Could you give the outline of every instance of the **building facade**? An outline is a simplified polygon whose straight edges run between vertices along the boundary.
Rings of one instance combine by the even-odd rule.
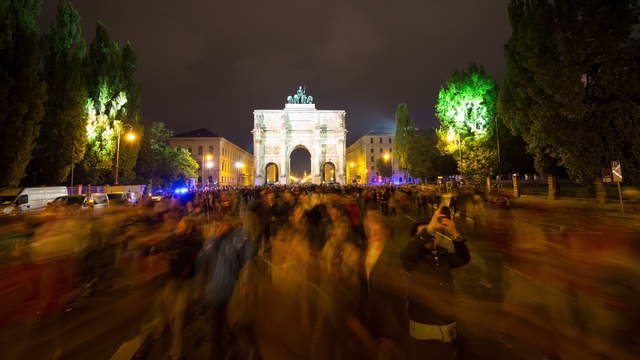
[[[192,157],[199,165],[197,183],[202,184],[204,179],[204,185],[252,185],[254,181],[253,176],[254,171],[253,166],[254,162],[253,155],[238,146],[230,141],[206,129],[202,128],[173,136],[169,141],[172,147],[186,149],[190,152]]]
[[[307,96],[304,89],[300,87],[295,95],[289,96],[284,109],[278,110],[255,110],[253,136],[255,160],[255,185],[275,183],[286,184],[297,181],[290,174],[290,163],[291,153],[298,148],[304,148],[310,153],[311,163],[310,169],[311,173],[306,181],[318,184],[335,182],[344,184],[346,182],[345,165],[346,135],[345,122],[346,112],[342,110],[317,110],[311,96]]]
[[[348,182],[354,184],[382,184],[387,183],[400,184],[413,183],[414,179],[406,176],[403,172],[398,169],[396,160],[394,161],[393,151],[394,131],[378,130],[373,130],[368,132],[357,140],[347,148],[347,174]],[[390,179],[385,179],[378,175],[378,170],[376,166],[378,159],[391,162],[392,166],[392,175]]]

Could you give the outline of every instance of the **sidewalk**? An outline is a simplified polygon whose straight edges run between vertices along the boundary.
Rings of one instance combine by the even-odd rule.
[[[624,206],[625,214],[621,213],[620,205],[618,201],[609,200],[604,204],[599,204],[592,198],[584,198],[562,197],[556,200],[552,200],[540,195],[522,195],[518,198],[508,197],[514,209],[527,209],[548,210],[575,213],[593,216],[599,216],[614,217],[629,220],[640,220],[640,205],[630,201],[624,201]]]

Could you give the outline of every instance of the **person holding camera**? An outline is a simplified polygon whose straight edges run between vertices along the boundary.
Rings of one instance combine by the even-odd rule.
[[[454,291],[451,269],[463,266],[470,261],[469,251],[463,238],[457,230],[454,222],[451,217],[451,210],[445,206],[438,209],[434,214],[430,222],[421,222],[414,224],[411,230],[412,240],[401,254],[402,265],[409,278],[409,359],[423,358],[428,355],[431,359],[454,359],[455,350],[454,345],[457,334],[455,326],[453,299]],[[436,243],[436,236],[452,241],[454,252],[450,252]]]

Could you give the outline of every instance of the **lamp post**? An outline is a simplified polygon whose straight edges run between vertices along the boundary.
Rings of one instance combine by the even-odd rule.
[[[353,168],[355,167],[355,163],[354,162],[350,162],[349,164],[347,177],[348,183],[353,183]]]
[[[117,145],[116,157],[115,178],[114,184],[117,185],[119,184],[119,157],[120,145],[122,133],[122,129],[127,129],[128,127],[129,131],[126,135],[126,140],[131,142],[135,140],[137,136],[133,132],[133,126],[128,124],[124,124],[118,128]]]
[[[202,182],[202,186],[204,189],[205,181],[205,168],[210,170],[207,171],[210,173],[212,167],[213,169],[214,164],[212,160],[213,156],[210,154],[205,154],[203,151],[203,158],[202,165],[203,163],[202,170],[202,176],[201,174]]]
[[[242,172],[243,167],[244,169],[244,163],[239,161],[235,164],[237,171],[238,169],[238,185],[240,185],[241,179],[243,175]]]
[[[462,155],[461,142],[460,135],[455,133],[452,127],[450,127],[447,136],[447,141],[452,142],[457,139],[458,148],[459,152],[459,162],[461,179],[463,175],[462,170],[462,165],[461,163],[462,159]]]
[[[389,153],[385,153],[383,156],[383,160],[388,163],[389,163],[390,159],[391,159],[391,155]],[[391,163],[391,177],[393,177],[393,167]],[[386,181],[385,182],[386,184]]]

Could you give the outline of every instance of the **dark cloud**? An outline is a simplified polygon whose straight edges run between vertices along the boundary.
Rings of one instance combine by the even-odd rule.
[[[138,54],[139,78],[143,85],[143,118],[146,123],[162,121],[178,132],[205,126],[248,149],[251,143],[252,109],[282,108],[286,97],[300,84],[306,85],[320,109],[346,109],[350,142],[368,130],[392,122],[396,104],[406,102],[417,127],[436,126],[433,108],[439,87],[453,71],[474,62],[484,65],[489,73],[501,80],[504,69],[503,46],[510,33],[506,10],[506,0],[459,0],[455,1],[397,0],[254,1],[189,0],[185,1],[147,0],[71,0],[80,12],[86,39],[93,38],[95,23],[100,20],[107,26],[113,39],[122,43],[130,40]],[[46,30],[54,15],[57,0],[45,0],[41,25]]]

